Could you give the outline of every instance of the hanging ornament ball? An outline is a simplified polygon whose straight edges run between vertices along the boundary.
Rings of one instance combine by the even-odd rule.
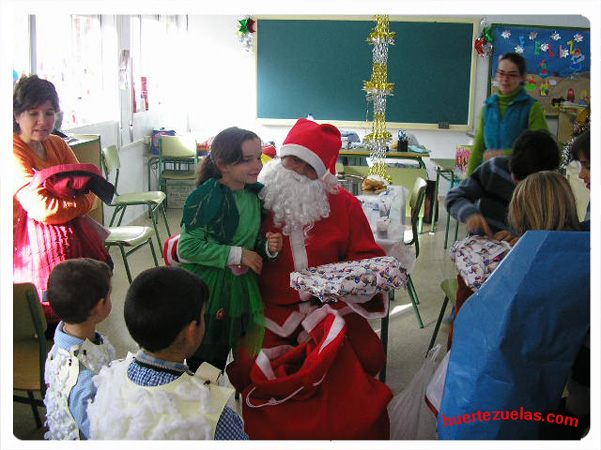
[[[489,42],[486,42],[483,46],[482,48],[484,57],[488,57],[492,55],[493,46],[494,45]]]
[[[484,48],[483,50],[484,45],[486,42],[484,38],[483,37],[479,37],[475,40],[474,44],[474,48],[479,56],[484,56]]]

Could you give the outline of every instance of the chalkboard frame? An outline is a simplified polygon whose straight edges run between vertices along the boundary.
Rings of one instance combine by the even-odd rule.
[[[390,16],[391,30],[402,22],[411,25],[419,25],[458,24],[467,26],[469,31],[469,42],[461,40],[463,47],[461,51],[465,61],[462,65],[470,75],[464,76],[465,95],[465,116],[457,123],[449,121],[448,126],[435,121],[425,122],[408,122],[396,121],[388,113],[387,118],[388,128],[433,129],[443,128],[452,131],[467,131],[473,128],[473,116],[475,99],[476,79],[476,63],[477,57],[473,49],[473,42],[476,37],[479,23],[478,19],[454,18],[414,17]],[[261,30],[262,21],[326,21],[347,22],[360,21],[370,23],[369,29],[365,34],[365,39],[375,25],[375,20],[373,16],[354,16],[350,17],[330,16],[258,16],[256,44],[257,94],[256,115],[258,122],[264,125],[273,125],[288,126],[294,123],[297,117],[273,117],[261,113],[261,60],[260,53],[262,51]],[[299,116],[312,112],[318,121],[327,121],[339,126],[363,128],[370,128],[372,124],[364,119],[356,120],[341,119],[337,117],[323,117],[313,111],[308,110],[302,114],[295,114]],[[371,72],[371,46],[366,45],[369,59],[369,63],[365,65],[365,80],[369,79]],[[395,57],[394,53],[398,45],[389,47],[389,81],[394,82],[394,77],[390,75],[390,60]],[[358,82],[356,89],[364,102],[365,95],[362,91],[362,82]],[[389,102],[396,97],[388,97]],[[465,27],[462,32],[467,35]],[[371,107],[369,117],[371,121]],[[367,110],[367,102],[364,106]],[[441,47],[445,42],[441,42]]]

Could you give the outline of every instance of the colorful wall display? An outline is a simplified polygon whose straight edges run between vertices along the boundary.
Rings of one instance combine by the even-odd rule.
[[[590,29],[501,24],[492,24],[493,52],[491,60],[491,92],[495,93],[495,74],[500,56],[509,52],[519,53],[526,59],[528,68],[525,86],[528,93],[535,98],[544,106],[547,113],[557,113],[557,106],[566,101],[584,106],[589,104],[590,98]]]

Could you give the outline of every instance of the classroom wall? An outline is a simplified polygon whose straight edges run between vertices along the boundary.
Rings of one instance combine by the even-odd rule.
[[[243,50],[236,33],[237,16],[189,16],[189,32],[195,51],[197,68],[195,72],[198,76],[190,94],[191,103],[195,106],[189,112],[190,128],[198,135],[213,135],[224,128],[233,125],[250,128],[258,133],[264,141],[274,140],[279,147],[289,130],[289,126],[272,126],[259,124],[256,118],[256,75],[257,71],[255,55],[247,53]],[[432,158],[454,158],[456,145],[469,144],[473,141],[473,130],[462,132],[446,130],[421,130],[408,128],[410,132],[416,136],[420,144],[430,149]],[[590,27],[589,21],[583,16],[560,16],[490,15],[485,17],[489,23],[503,23],[560,26]],[[489,58],[478,57],[476,64],[475,92],[473,114],[473,123],[476,125],[481,106],[488,95]],[[356,132],[362,137],[371,131],[368,127],[347,128]],[[557,119],[551,118],[547,121],[553,134],[557,132]],[[480,21],[484,16],[452,16],[454,18]],[[435,177],[435,169],[432,163],[426,159],[431,180]],[[439,191],[444,194],[448,187],[444,180]]]
[[[67,131],[77,133],[100,133],[103,146],[115,144],[121,147],[122,168],[119,192],[146,190],[145,169],[147,150],[143,142],[145,136],[149,136],[152,129],[162,127],[175,129],[180,133],[190,131],[200,140],[213,136],[224,128],[235,125],[256,131],[265,141],[274,140],[279,147],[289,130],[289,126],[272,126],[259,124],[256,118],[256,54],[245,52],[238,39],[237,30],[238,15],[193,15],[188,18],[189,44],[176,52],[185,55],[180,67],[172,55],[164,55],[166,70],[172,70],[174,83],[178,84],[181,100],[176,110],[160,110],[131,113],[131,102],[125,101],[121,116],[122,126],[117,120],[81,127]],[[453,158],[456,145],[471,143],[472,138],[468,133],[445,130],[414,130],[409,128],[421,144],[430,149],[432,158]],[[581,16],[539,16],[497,15],[486,17],[489,23],[502,23],[589,27],[589,21]],[[489,62],[488,58],[478,58],[476,66],[474,123],[478,116],[480,108],[488,93],[488,80]],[[129,32],[129,22],[123,15],[119,23],[119,49],[127,48]],[[124,224],[130,223],[145,212],[140,208],[133,208],[125,215]],[[362,137],[371,130],[367,127],[348,128]],[[435,177],[434,166],[426,159],[431,179]],[[556,130],[556,120],[548,121],[552,130]],[[447,186],[442,183],[440,193],[446,192]],[[471,20],[474,16],[452,16]],[[121,92],[126,101],[129,93]]]
[[[238,16],[190,16],[189,27],[191,38],[198,47],[197,55],[204,55],[196,62],[198,69],[197,83],[191,94],[191,98],[196,107],[190,111],[190,125],[192,130],[206,130],[206,133],[214,133],[233,124],[249,127],[257,131],[264,140],[273,140],[279,145],[283,140],[289,127],[259,125],[254,118],[256,114],[256,61],[254,56],[247,53],[243,50],[235,32]],[[408,130],[417,137],[419,142],[432,150],[432,156],[442,158],[454,157],[455,145],[470,143],[472,138],[464,132],[441,130]],[[486,17],[489,23],[505,23],[589,27],[589,21],[582,16],[543,16],[491,15]],[[476,122],[480,108],[488,94],[488,83],[489,59],[478,57],[477,62],[474,107],[474,122]],[[452,16],[456,18],[481,20],[483,16]],[[352,129],[362,136],[370,130],[364,128]],[[550,126],[556,130],[556,120],[551,120]]]

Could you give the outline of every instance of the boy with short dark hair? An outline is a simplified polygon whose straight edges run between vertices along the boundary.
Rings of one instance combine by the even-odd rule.
[[[192,356],[202,342],[205,331],[204,315],[209,294],[206,284],[192,273],[177,267],[159,267],[144,271],[133,281],[127,293],[124,309],[125,321],[131,335],[141,348],[136,355],[129,354],[126,359],[103,369],[94,381],[98,389],[94,402],[88,408],[91,426],[91,438],[98,439],[247,439],[241,418],[226,404],[234,390],[218,386],[216,376],[205,377],[212,369],[202,365],[194,375],[189,369],[185,359]]]
[[[508,207],[515,187],[518,182],[533,173],[545,170],[557,170],[560,163],[560,152],[556,141],[549,132],[542,130],[525,130],[514,143],[512,155],[492,158],[479,166],[472,175],[462,181],[460,185],[448,192],[445,203],[448,212],[455,218],[466,224],[467,231],[474,234],[482,233],[491,238],[496,234],[496,238],[504,239],[508,233],[507,215]]]
[[[87,415],[88,401],[94,397],[96,390],[91,378],[103,367],[115,358],[115,351],[106,337],[96,332],[96,325],[104,320],[111,313],[111,283],[112,271],[106,263],[88,258],[77,258],[61,262],[53,269],[48,280],[48,299],[51,306],[61,320],[56,329],[54,337],[54,345],[47,357],[45,369],[45,382],[48,386],[44,400],[47,410],[47,425],[49,430],[45,435],[45,439],[87,439],[89,435],[89,421]]]

